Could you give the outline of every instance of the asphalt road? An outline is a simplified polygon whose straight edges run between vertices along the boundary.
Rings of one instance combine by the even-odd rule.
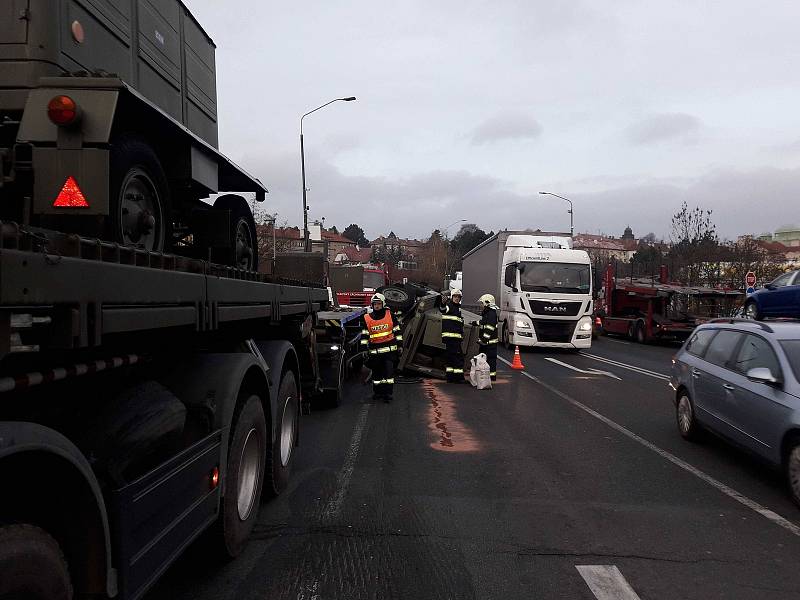
[[[286,494],[263,505],[254,538],[241,558],[222,566],[205,556],[200,545],[191,549],[148,596],[149,600],[312,599],[510,598],[531,599],[781,599],[800,598],[800,510],[787,498],[781,478],[743,454],[713,439],[694,445],[682,440],[676,430],[671,392],[665,379],[675,347],[637,345],[604,337],[588,351],[576,353],[541,351],[523,352],[524,373],[501,364],[499,383],[490,392],[434,381],[397,385],[393,405],[371,404],[368,388],[353,383],[342,406],[305,416],[292,481]]]

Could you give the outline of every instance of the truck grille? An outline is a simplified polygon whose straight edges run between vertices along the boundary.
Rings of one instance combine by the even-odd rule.
[[[563,302],[555,303],[545,300],[529,300],[532,312],[534,315],[569,316],[577,316],[582,306],[582,302]]]
[[[534,319],[534,328],[538,341],[544,342],[561,343],[571,343],[576,323],[575,321],[548,320]]]
[[[356,307],[362,307],[367,306],[368,302],[368,297],[362,296],[351,295],[349,305]]]

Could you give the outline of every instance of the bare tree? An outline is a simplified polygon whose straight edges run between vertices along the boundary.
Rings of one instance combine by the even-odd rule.
[[[721,274],[720,245],[715,226],[711,218],[712,211],[696,207],[689,209],[685,200],[680,209],[672,218],[672,244],[670,255],[675,274],[688,285],[697,285],[701,283],[715,285],[720,282]]]

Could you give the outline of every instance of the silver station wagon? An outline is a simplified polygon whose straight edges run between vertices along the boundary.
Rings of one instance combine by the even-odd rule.
[[[671,386],[675,391],[676,416],[679,432],[685,439],[694,440],[704,430],[709,430],[758,456],[774,466],[785,470],[791,494],[796,503],[800,504],[800,322],[761,322],[734,319],[713,321],[697,328],[673,359]]]

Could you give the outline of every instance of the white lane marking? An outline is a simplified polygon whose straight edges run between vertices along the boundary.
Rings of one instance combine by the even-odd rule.
[[[611,338],[606,338],[606,342],[607,341],[619,344],[627,345],[631,345],[630,342],[628,342]]]
[[[616,566],[612,565],[577,565],[576,568],[594,595],[599,600],[640,600],[640,598],[627,581]]]
[[[584,370],[569,364],[550,357],[545,357],[545,360],[559,365],[577,372],[587,374],[600,375],[604,375],[621,381],[621,378],[614,374],[609,372],[595,369]]]
[[[337,486],[336,493],[328,502],[323,510],[321,519],[323,524],[328,524],[339,516],[346,495],[359,453],[362,435],[366,424],[369,410],[371,405],[365,403],[361,408],[352,436],[349,449],[342,467],[337,477]]]
[[[737,491],[665,450],[655,445],[573,398],[525,371],[521,371],[522,374],[558,396],[636,442],[651,450],[675,465],[702,480],[724,494],[800,538],[800,527],[782,516],[750,499]],[[497,358],[509,366],[510,362],[501,357]]]
[[[670,377],[667,375],[640,367],[617,361],[596,355],[584,352],[580,352],[580,355],[607,364],[630,370],[648,376],[662,380],[669,381]]]

